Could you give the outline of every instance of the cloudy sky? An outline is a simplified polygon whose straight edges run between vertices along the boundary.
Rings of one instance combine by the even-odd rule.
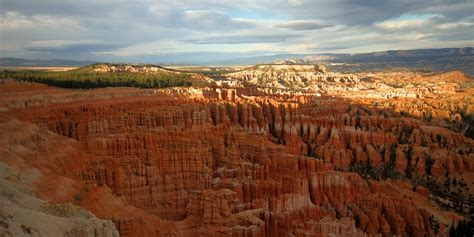
[[[321,53],[353,53],[400,49],[453,47],[472,47],[474,43],[474,0],[282,0],[216,0],[198,1],[190,0],[170,1],[84,0],[0,0],[0,57],[48,58],[113,61],[147,62],[174,61],[201,61],[239,57],[285,53],[298,54]]]

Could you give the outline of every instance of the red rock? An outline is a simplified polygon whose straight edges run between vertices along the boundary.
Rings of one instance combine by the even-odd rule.
[[[417,186],[415,191],[420,194],[424,196],[424,197],[428,197],[429,194],[429,190],[426,188],[421,186]]]
[[[33,95],[56,94],[58,99],[93,96],[89,99],[56,102],[54,96],[41,106],[25,109],[9,109],[1,115],[6,116],[0,125],[5,126],[12,117],[22,120],[16,132],[12,129],[2,134],[2,154],[10,154],[8,148],[22,147],[14,151],[16,156],[2,156],[1,161],[20,164],[40,170],[42,179],[34,186],[40,196],[53,202],[73,202],[90,210],[100,218],[113,220],[122,236],[193,236],[197,235],[268,236],[340,235],[344,236],[383,235],[418,236],[433,233],[428,223],[430,214],[447,215],[437,207],[426,208],[420,205],[421,201],[409,199],[406,194],[412,192],[411,186],[407,187],[388,181],[368,181],[356,173],[350,173],[353,164],[370,166],[377,172],[393,162],[394,170],[404,174],[410,166],[415,177],[425,175],[427,162],[423,152],[435,160],[430,172],[435,176],[465,174],[473,171],[472,139],[440,127],[424,126],[422,121],[388,116],[391,112],[351,104],[347,101],[335,98],[270,94],[248,88],[232,90],[224,88],[191,89],[143,90],[129,90],[113,89],[102,96],[103,91],[46,90],[42,86],[36,93],[34,87],[29,89]],[[74,200],[74,195],[80,192],[84,197],[82,201]],[[4,134],[15,133],[20,137],[11,139]],[[421,198],[424,202],[428,200],[421,187]],[[86,184],[91,187],[88,193],[81,191]],[[30,135],[26,128],[34,128]],[[414,128],[410,135],[407,127]]]

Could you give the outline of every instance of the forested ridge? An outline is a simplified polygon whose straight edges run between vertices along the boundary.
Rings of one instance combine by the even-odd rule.
[[[129,87],[152,88],[158,88],[180,86],[191,86],[192,83],[189,79],[190,75],[186,73],[166,72],[147,73],[125,72],[97,72],[80,69],[76,70],[59,72],[44,71],[22,70],[8,70],[0,71],[0,78],[21,80],[22,81],[42,83],[53,86],[65,88],[89,88],[112,87]]]

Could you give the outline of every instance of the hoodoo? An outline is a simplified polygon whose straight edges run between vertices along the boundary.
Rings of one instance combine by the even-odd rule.
[[[396,97],[389,100],[366,92],[355,98],[349,93],[339,93],[356,85],[399,83],[406,90],[412,90],[409,82],[400,80],[398,74],[378,74],[369,81],[359,79],[368,76],[361,74],[326,74],[316,66],[264,65],[226,75],[229,81],[241,81],[237,83],[210,82],[208,86],[155,89],[110,88],[89,90],[60,89],[39,84],[5,80],[0,85],[0,129],[2,177],[4,212],[2,232],[13,234],[25,230],[33,233],[74,235],[123,236],[301,236],[366,236],[424,236],[447,232],[453,221],[460,221],[469,212],[474,168],[474,142],[466,115],[473,112],[472,88],[449,94],[440,94],[428,89],[440,85],[439,78],[452,78],[458,74],[413,78],[427,87],[425,99]],[[247,85],[247,77],[258,81],[268,77],[280,82],[288,79],[309,87],[315,83],[326,83],[327,89],[338,78],[352,78],[346,83],[338,82],[339,90],[321,90],[321,97],[311,92],[260,85]],[[31,211],[45,218],[40,221],[29,221]],[[43,229],[46,222],[61,229]],[[23,203],[14,202],[15,197],[30,201]],[[446,104],[436,98],[450,97]]]

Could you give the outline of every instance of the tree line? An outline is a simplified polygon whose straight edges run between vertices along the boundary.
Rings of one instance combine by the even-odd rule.
[[[5,70],[0,72],[0,78],[21,80],[22,81],[41,83],[53,86],[65,88],[89,88],[112,87],[129,87],[152,88],[157,88],[183,86],[191,86],[192,83],[189,79],[189,74],[183,73],[174,73],[162,72],[150,74],[144,73],[135,73],[91,72],[78,70],[59,72],[37,71],[11,71]]]

